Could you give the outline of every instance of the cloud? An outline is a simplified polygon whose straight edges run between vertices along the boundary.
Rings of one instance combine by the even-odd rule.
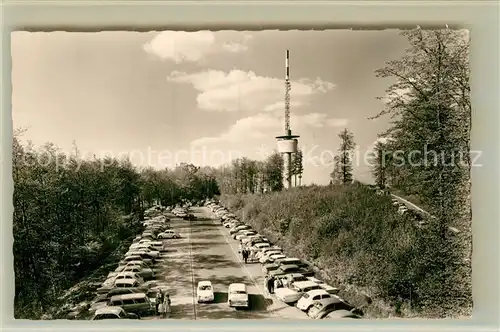
[[[248,72],[237,70],[226,72],[214,70],[208,70],[192,74],[175,71],[169,75],[168,80],[174,82],[191,84],[198,91],[197,102],[200,109],[208,111],[224,111],[228,112],[243,111],[251,111],[255,112],[266,111],[274,111],[283,106],[284,92],[284,83],[282,79],[256,75],[252,70]],[[304,78],[292,82],[291,97],[291,106],[303,106],[309,104],[311,97],[318,94],[327,92],[335,87],[333,83],[324,81],[319,78],[312,80]]]
[[[236,143],[242,143],[245,141],[256,141],[264,138],[273,137],[280,133],[280,130],[284,130],[284,125],[282,117],[272,115],[269,113],[260,113],[256,115],[243,118],[237,121],[227,130],[220,135],[215,137],[206,137],[195,140],[190,144],[197,145],[206,145],[223,142]],[[334,126],[339,122],[347,123],[347,119],[338,119],[328,118],[328,115],[323,113],[311,113],[303,115],[291,115],[292,128],[300,130],[306,130],[309,128],[322,128]]]
[[[142,46],[144,51],[163,60],[171,60],[178,64],[182,62],[200,62],[204,60],[206,56],[222,52],[227,52],[236,53],[245,51],[249,48],[247,44],[253,36],[247,33],[237,33],[236,38],[226,41],[227,34],[216,33],[209,31],[186,32],[180,31],[165,31],[159,33],[150,41]]]
[[[327,119],[327,125],[331,127],[346,127],[349,121],[347,120],[349,119],[339,118],[330,118],[332,119]]]

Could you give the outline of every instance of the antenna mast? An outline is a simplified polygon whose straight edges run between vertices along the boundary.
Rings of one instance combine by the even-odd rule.
[[[297,141],[298,135],[292,135],[290,124],[290,93],[291,89],[289,63],[289,50],[286,50],[286,54],[285,69],[286,69],[285,78],[285,135],[275,137],[278,141],[278,152],[283,155],[284,169],[284,182],[285,188],[292,188],[292,173],[293,171],[291,155],[297,152],[298,139]]]
[[[286,59],[285,63],[286,67],[285,84],[285,135],[291,135],[290,122],[290,97],[291,87],[289,74],[289,50],[286,50]]]

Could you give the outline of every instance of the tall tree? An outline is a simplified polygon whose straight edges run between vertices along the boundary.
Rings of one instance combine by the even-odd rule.
[[[382,141],[378,140],[375,144],[373,153],[371,154],[372,160],[372,174],[375,179],[375,183],[379,189],[385,189],[387,184],[388,176],[387,168],[390,161],[391,153],[386,146]]]
[[[283,159],[281,155],[277,151],[267,158],[264,173],[265,171],[265,181],[269,190],[272,191],[279,191],[283,189]]]
[[[354,136],[346,127],[338,136],[341,140],[340,146],[338,150],[338,154],[334,158],[334,169],[331,175],[333,182],[338,183],[347,184],[352,183],[353,179],[353,175],[352,154],[355,147]]]
[[[300,185],[300,181],[302,177],[303,169],[303,155],[301,150],[299,149],[297,152],[292,155],[292,171],[291,173],[294,178],[294,186]]]

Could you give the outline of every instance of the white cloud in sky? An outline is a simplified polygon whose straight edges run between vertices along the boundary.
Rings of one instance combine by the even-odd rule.
[[[259,114],[244,118],[237,121],[227,130],[217,137],[206,137],[195,140],[190,144],[195,145],[207,145],[221,142],[242,143],[246,140],[256,140],[267,137],[271,137],[278,134],[284,127],[283,118],[269,113],[259,113]],[[311,113],[303,115],[292,115],[291,120],[294,129],[299,129],[333,127],[338,127],[338,124],[347,124],[348,119],[340,119],[328,118],[327,114],[321,113]]]
[[[247,72],[239,70],[233,70],[229,72],[214,70],[207,70],[191,74],[175,71],[169,75],[168,80],[174,82],[191,84],[198,91],[197,102],[200,109],[208,111],[225,111],[229,112],[242,111],[273,111],[283,107],[284,89],[284,83],[282,79],[260,76],[251,71]],[[304,78],[292,83],[291,96],[292,106],[302,106],[308,104],[312,96],[332,90],[335,86],[333,83],[324,81],[319,78],[312,80]]]
[[[227,41],[224,34],[216,33],[209,31],[185,32],[183,31],[164,31],[159,33],[149,42],[143,45],[144,51],[163,60],[171,60],[178,64],[182,62],[200,62],[204,60],[206,56],[222,52],[227,52],[236,53],[245,51],[249,48],[247,44],[253,35],[246,33],[238,33],[238,38],[231,38],[231,40]]]

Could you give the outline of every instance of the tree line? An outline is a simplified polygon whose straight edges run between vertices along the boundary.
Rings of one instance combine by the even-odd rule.
[[[230,164],[219,167],[216,171],[216,176],[221,193],[226,194],[246,194],[261,193],[281,191],[284,187],[284,165],[282,155],[275,151],[264,160],[252,160],[248,158],[240,158],[233,160]],[[296,151],[298,152],[292,154],[291,172],[292,182],[292,186],[300,186],[303,172],[303,154],[301,150]]]
[[[138,220],[142,219],[143,209],[156,203],[171,205],[186,200],[197,200],[219,194],[214,169],[197,167],[190,164],[182,164],[172,169],[156,170],[150,168],[138,169],[127,159],[102,158],[82,159],[77,150],[69,154],[61,152],[55,145],[49,143],[36,149],[30,142],[24,143],[20,140],[22,130],[16,132],[13,141],[13,166],[12,173],[14,185],[13,200],[13,218],[15,290],[15,318],[38,318],[54,304],[61,291],[71,286],[102,265],[113,251],[128,237],[135,235]]]

